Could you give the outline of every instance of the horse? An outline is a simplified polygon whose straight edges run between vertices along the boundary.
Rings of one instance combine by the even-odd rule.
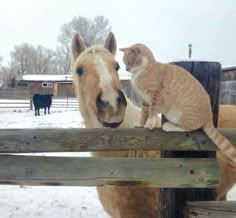
[[[109,127],[132,128],[140,116],[140,109],[131,102],[125,95],[121,89],[121,85],[118,74],[119,64],[115,59],[116,49],[116,40],[114,34],[110,32],[103,46],[94,46],[87,48],[82,38],[78,33],[73,36],[72,43],[72,51],[73,73],[74,82],[76,95],[79,103],[79,109],[84,121],[86,128],[101,127]],[[143,188],[124,186],[126,187],[110,186],[97,187],[99,198],[106,212],[113,218],[142,218],[146,217],[151,218],[157,217],[158,203],[158,197],[159,189],[155,188]],[[159,151],[140,151],[130,152],[92,152],[91,155],[97,157],[159,157]]]
[[[131,102],[125,95],[121,89],[121,84],[118,76],[119,64],[115,59],[116,49],[116,40],[114,34],[110,32],[103,46],[94,46],[87,48],[82,38],[78,33],[73,36],[72,43],[72,53],[73,75],[76,94],[79,104],[79,109],[84,121],[86,128],[102,127],[121,128],[132,128],[138,120],[140,116],[140,109]],[[147,188],[108,186],[97,187],[98,195],[105,211],[113,218],[156,218],[158,213],[158,202],[159,188]],[[221,183],[217,191],[218,195],[217,199],[223,200],[227,192],[232,186],[236,180],[232,175],[232,171],[235,175],[235,165],[221,153],[217,151],[217,158],[222,171],[222,175]],[[160,157],[159,151],[130,151],[125,152],[92,152],[92,156],[99,157]],[[219,118],[226,116],[227,112],[222,112]],[[156,126],[160,126],[160,122]]]
[[[236,181],[236,164],[229,160],[222,152],[218,151],[217,154],[217,158],[221,171],[221,180],[219,185],[217,189],[217,200],[226,200],[226,196],[228,191],[235,185]],[[218,123],[218,127],[221,128],[236,128],[236,105],[220,105],[219,110]]]

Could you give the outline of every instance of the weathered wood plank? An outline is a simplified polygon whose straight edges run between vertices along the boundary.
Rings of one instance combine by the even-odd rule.
[[[17,153],[21,152],[25,153],[30,152],[61,152],[96,151],[108,151],[131,150],[185,150],[214,151],[218,149],[209,138],[201,131],[195,131],[191,133],[168,133],[158,129],[151,131],[144,129],[137,128],[125,129],[114,129],[102,128],[84,129],[79,129],[0,129],[0,153]],[[236,129],[220,129],[220,132],[224,135],[236,146]]]
[[[222,81],[221,84],[221,91],[220,100],[221,104],[229,104],[233,105],[236,104],[236,81],[232,81],[234,80],[230,81]]]
[[[216,202],[210,201],[205,201],[203,202],[187,202],[186,207],[186,211],[185,218],[223,218],[221,217],[228,218],[236,218],[236,201],[214,201]]]
[[[112,158],[58,157],[34,156],[6,155],[0,155],[0,184],[35,185],[68,185],[91,186],[114,185],[123,186],[127,185],[153,187],[173,187],[180,188],[193,187],[197,188],[202,187],[216,187],[219,181],[219,170],[218,165],[215,159],[180,159],[140,158]]]

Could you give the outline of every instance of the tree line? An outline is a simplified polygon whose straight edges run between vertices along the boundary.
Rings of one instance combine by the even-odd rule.
[[[103,16],[97,16],[93,18],[88,18],[81,16],[75,16],[72,20],[67,23],[63,24],[60,29],[59,35],[57,39],[58,45],[55,50],[47,48],[42,45],[34,46],[28,43],[24,43],[19,45],[15,45],[13,49],[10,53],[10,59],[7,64],[3,65],[3,59],[4,58],[0,57],[0,86],[5,87],[10,87],[14,86],[16,79],[21,77],[26,74],[71,74],[71,43],[73,35],[78,32],[83,38],[85,43],[88,47],[94,44],[99,44],[103,43],[105,38],[111,30],[111,27],[109,23],[108,19]]]

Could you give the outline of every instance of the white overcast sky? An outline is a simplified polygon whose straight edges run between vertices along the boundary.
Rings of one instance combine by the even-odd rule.
[[[4,57],[4,62],[8,61],[10,52],[14,46],[25,42],[36,46],[40,44],[48,48],[55,49],[61,25],[70,21],[73,17],[79,15],[92,18],[97,15],[102,15],[109,19],[110,24],[117,40],[118,48],[129,46],[135,43],[143,43],[150,47],[158,61],[167,62],[181,58],[187,58],[188,54],[188,44],[193,43],[193,58],[220,62],[223,66],[230,65],[236,65],[236,0],[116,0],[10,0],[0,0],[0,56]],[[121,56],[121,52],[118,52],[118,61]]]

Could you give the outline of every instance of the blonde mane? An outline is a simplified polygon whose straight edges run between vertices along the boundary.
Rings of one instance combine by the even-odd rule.
[[[105,53],[107,55],[111,57],[114,57],[110,52],[101,45],[94,45],[91,47],[87,48],[82,52],[81,53],[77,59],[72,61],[75,62],[73,63],[81,61],[83,58],[89,54],[93,54],[94,55],[99,52],[101,53]]]

